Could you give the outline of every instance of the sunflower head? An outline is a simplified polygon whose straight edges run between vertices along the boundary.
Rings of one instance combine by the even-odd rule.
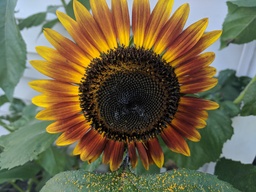
[[[43,94],[33,98],[33,103],[45,109],[37,113],[37,118],[43,120],[55,120],[45,129],[50,133],[62,133],[55,143],[62,146],[77,142],[73,155],[80,155],[81,160],[92,162],[102,154],[103,163],[109,163],[112,171],[118,169],[123,160],[124,154],[127,153],[132,167],[136,166],[139,156],[144,166],[147,170],[152,162],[159,167],[163,167],[164,156],[158,140],[162,140],[173,151],[188,156],[190,152],[186,140],[199,141],[201,137],[198,129],[206,127],[207,111],[218,108],[218,104],[214,102],[195,97],[193,94],[209,90],[217,84],[217,80],[213,77],[216,71],[210,65],[214,59],[214,53],[210,52],[200,53],[219,38],[221,31],[205,32],[209,19],[200,20],[183,29],[189,14],[189,5],[185,4],[181,6],[171,15],[173,0],[159,0],[151,12],[148,0],[133,0],[131,22],[126,0],[112,0],[110,9],[105,0],[90,0],[92,14],[76,0],[74,0],[75,21],[63,12],[57,12],[58,18],[74,40],[70,40],[52,29],[44,29],[45,36],[54,48],[40,46],[36,48],[38,53],[45,59],[31,61],[32,65],[39,71],[53,79],[31,81],[30,86]]]

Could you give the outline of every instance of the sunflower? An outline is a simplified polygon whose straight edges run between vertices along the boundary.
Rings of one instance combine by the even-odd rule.
[[[213,77],[216,72],[215,68],[210,66],[215,56],[213,52],[200,53],[219,38],[221,31],[205,32],[208,22],[206,18],[200,20],[183,29],[189,14],[189,4],[183,4],[170,16],[174,0],[159,0],[151,12],[148,0],[133,0],[131,23],[126,0],[112,0],[110,9],[105,0],[90,0],[91,12],[76,0],[74,0],[73,6],[74,8],[75,20],[64,13],[57,11],[58,18],[73,39],[73,41],[50,29],[44,29],[44,35],[54,48],[40,46],[35,48],[44,60],[30,61],[38,71],[53,79],[37,80],[30,82],[31,87],[43,94],[32,98],[33,103],[46,109],[39,112],[36,117],[41,120],[54,120],[46,129],[51,134],[61,133],[55,144],[65,146],[77,142],[73,152],[74,155],[80,155],[81,160],[92,162],[102,155],[102,163],[109,164],[112,171],[117,170],[120,166],[126,153],[132,168],[136,166],[139,157],[146,170],[152,162],[159,167],[163,166],[164,156],[160,143],[161,139],[171,151],[190,156],[187,140],[198,142],[201,137],[198,129],[206,127],[207,111],[218,108],[218,103],[193,96],[193,94],[209,90],[217,84],[217,79]]]

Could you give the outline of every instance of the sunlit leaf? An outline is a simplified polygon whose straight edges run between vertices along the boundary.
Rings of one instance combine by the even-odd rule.
[[[249,42],[256,39],[256,4],[254,0],[245,1],[243,0],[240,0],[236,1],[229,1],[227,2],[228,10],[228,15],[227,15],[223,24],[223,33],[221,37],[221,48],[223,48],[227,46],[231,43],[241,44]]]
[[[0,146],[4,147],[0,157],[0,169],[10,169],[17,166],[22,165],[32,160],[36,159],[38,155],[47,149],[54,141],[58,135],[53,135],[46,133],[45,129],[49,122],[39,122],[35,120],[27,125],[10,134],[0,137]]]
[[[118,172],[120,171],[104,174],[96,174],[84,171],[85,170],[72,171],[64,172],[57,175],[47,182],[45,186],[42,188],[41,192],[58,191],[74,191],[78,192],[101,191],[114,191],[133,192],[139,191],[143,192],[170,191],[209,191],[230,192],[234,192],[238,191],[229,184],[225,182],[218,180],[216,176],[195,171],[181,169],[161,174],[157,174],[145,175],[137,176],[129,172]]]
[[[256,178],[256,167],[252,165],[248,164],[243,164],[240,162],[224,159],[222,159],[216,163],[215,173],[218,177],[220,179],[230,183],[236,188],[246,192],[255,192],[256,190],[256,182],[255,184]]]
[[[8,100],[12,100],[14,89],[23,74],[25,68],[26,54],[26,46],[24,41],[21,36],[19,29],[18,29],[14,15],[14,11],[16,4],[17,0],[1,0],[0,3],[0,45],[1,49],[0,54],[0,86],[4,91],[8,99]]]

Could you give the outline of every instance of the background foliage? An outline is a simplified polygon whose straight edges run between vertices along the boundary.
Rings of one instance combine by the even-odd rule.
[[[235,70],[225,70],[218,73],[218,85],[213,89],[207,92],[201,93],[197,96],[217,101],[221,106],[218,110],[209,112],[209,118],[205,129],[200,130],[202,137],[201,141],[197,143],[189,142],[192,157],[186,157],[172,152],[163,145],[166,160],[165,169],[161,171],[177,168],[184,168],[159,174],[161,170],[153,165],[146,172],[141,163],[133,170],[126,168],[113,173],[108,173],[108,167],[101,164],[101,158],[91,164],[83,163],[77,157],[69,156],[71,149],[66,147],[58,148],[53,144],[58,135],[50,135],[45,132],[45,127],[51,122],[41,122],[33,119],[38,109],[33,105],[28,104],[17,98],[13,98],[13,92],[25,69],[26,57],[26,45],[21,36],[20,30],[36,26],[47,27],[51,28],[59,22],[56,17],[51,20],[46,20],[48,14],[54,14],[57,9],[63,7],[67,14],[73,17],[72,1],[67,3],[61,0],[60,5],[50,6],[43,12],[37,13],[22,20],[17,20],[14,15],[14,9],[18,0],[5,0],[0,2],[0,24],[0,86],[6,94],[0,96],[0,105],[9,104],[9,114],[0,117],[0,125],[8,130],[10,134],[0,137],[0,191],[17,191],[21,192],[28,191],[56,191],[62,189],[66,191],[84,191],[88,189],[96,191],[118,190],[129,191],[160,191],[169,190],[178,191],[182,190],[191,191],[256,191],[256,171],[254,165],[246,165],[226,159],[220,158],[224,143],[233,136],[232,118],[239,115],[243,116],[256,115],[256,77],[252,79],[248,77],[237,77]],[[232,43],[242,44],[256,39],[256,2],[252,0],[227,1],[228,14],[223,24],[223,34],[221,38],[221,49]],[[217,162],[215,176],[194,171],[208,162]],[[89,0],[79,0],[84,5],[90,10]],[[106,174],[98,174],[94,171],[100,172]],[[172,164],[168,163],[171,159]]]

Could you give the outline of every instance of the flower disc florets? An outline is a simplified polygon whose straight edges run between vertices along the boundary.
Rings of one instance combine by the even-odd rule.
[[[160,56],[149,50],[145,50],[141,48],[129,47],[119,47],[112,50],[98,58],[94,59],[86,70],[85,75],[80,84],[80,95],[81,107],[88,121],[91,121],[94,129],[101,133],[105,133],[108,138],[123,141],[142,140],[154,137],[164,128],[166,122],[170,122],[176,112],[180,96],[179,88],[179,84],[172,67],[165,62]]]

